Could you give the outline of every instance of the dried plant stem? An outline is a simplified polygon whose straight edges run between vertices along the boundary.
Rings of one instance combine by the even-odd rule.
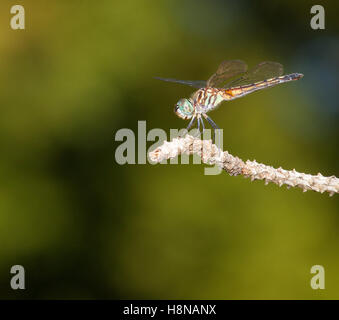
[[[315,175],[300,173],[294,170],[285,170],[281,168],[274,168],[270,166],[247,160],[246,162],[230,154],[226,151],[222,151],[210,140],[201,140],[190,135],[184,137],[176,138],[169,142],[165,141],[160,147],[149,153],[149,156],[152,161],[158,163],[166,159],[174,158],[180,154],[198,154],[201,158],[203,163],[220,166],[223,170],[227,171],[230,175],[242,175],[245,177],[250,177],[252,181],[258,179],[265,180],[265,184],[272,182],[280,186],[285,184],[288,187],[299,187],[305,192],[311,190],[318,192],[329,192],[331,197],[334,193],[339,193],[339,180],[336,176],[325,177],[319,173]]]

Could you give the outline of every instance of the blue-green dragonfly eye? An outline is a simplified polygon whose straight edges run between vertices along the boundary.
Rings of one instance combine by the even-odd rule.
[[[178,115],[177,116],[183,119],[188,119],[192,117],[194,113],[194,108],[192,102],[188,99],[180,99],[177,103],[174,108],[174,112]]]

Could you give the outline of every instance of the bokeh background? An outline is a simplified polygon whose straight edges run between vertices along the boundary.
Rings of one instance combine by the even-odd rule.
[[[115,133],[123,127],[137,132],[138,121],[147,120],[147,130],[154,128],[184,128],[187,124],[173,114],[173,105],[180,98],[189,96],[193,88],[157,81],[152,76],[175,77],[181,79],[207,79],[224,59],[243,59],[251,66],[266,60],[282,62],[287,73],[300,72],[306,75],[302,80],[259,92],[223,105],[211,116],[224,130],[224,147],[235,156],[312,174],[339,175],[338,124],[339,27],[338,6],[335,1],[321,1],[326,13],[326,30],[312,30],[310,25],[312,1],[204,1],[200,0],[180,1],[65,1],[3,1],[0,5],[0,134],[1,146],[0,169],[0,298],[87,299],[139,298],[148,299],[339,299],[339,196],[300,191],[226,175],[205,176],[203,165],[117,165],[114,153],[121,142],[115,141]],[[26,272],[26,291],[13,291],[10,287],[10,267],[15,264],[24,265]],[[26,30],[10,30],[10,7],[15,4],[23,4],[26,11]],[[326,289],[314,291],[310,286],[310,268],[317,263],[325,267]]]

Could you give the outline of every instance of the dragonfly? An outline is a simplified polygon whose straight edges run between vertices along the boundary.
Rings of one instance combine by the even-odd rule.
[[[300,73],[295,73],[284,75],[282,63],[266,61],[260,63],[251,69],[247,71],[247,65],[244,61],[238,60],[224,60],[218,67],[216,72],[206,81],[176,80],[178,79],[155,77],[160,80],[187,85],[198,89],[188,98],[181,99],[175,104],[174,111],[178,117],[186,120],[191,119],[186,129],[188,131],[196,120],[199,133],[204,132],[205,126],[203,119],[206,119],[214,129],[220,129],[207,113],[215,109],[221,102],[233,100],[239,98],[256,91],[268,88],[284,83],[297,80],[304,76]]]

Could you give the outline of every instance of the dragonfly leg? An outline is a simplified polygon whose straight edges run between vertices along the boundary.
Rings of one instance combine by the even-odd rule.
[[[203,134],[205,130],[205,125],[203,121],[203,119],[204,118],[200,117],[201,123],[203,128],[202,133]]]
[[[193,116],[186,129],[188,131],[192,126],[196,117],[197,116]]]
[[[204,113],[203,114],[203,115],[205,118],[211,125],[214,129],[220,129],[217,125],[209,116]]]
[[[204,118],[208,121],[213,128],[214,130],[213,129],[212,141],[216,142],[216,130],[219,129],[220,129],[217,125],[209,116],[204,113],[203,114]]]
[[[200,130],[200,122],[201,118],[200,117],[200,113],[197,117],[197,129],[198,129],[196,134],[195,137],[201,136],[200,135],[201,131]]]
[[[196,118],[196,116],[193,116],[188,125],[186,128],[187,134],[188,132],[188,131],[192,126],[194,122],[194,121]],[[181,138],[184,136],[180,135],[178,136]]]

